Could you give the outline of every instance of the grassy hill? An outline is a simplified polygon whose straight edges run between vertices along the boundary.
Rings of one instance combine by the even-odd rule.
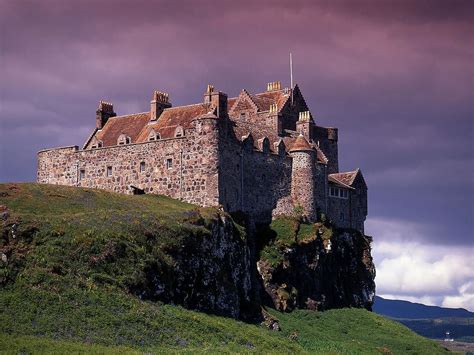
[[[321,312],[298,310],[288,313],[280,313],[271,309],[266,310],[279,321],[282,331],[270,331],[263,326],[194,311],[173,305],[144,299],[130,291],[130,286],[140,282],[148,262],[160,262],[169,268],[174,264],[165,251],[189,238],[196,238],[206,230],[206,221],[217,218],[218,212],[212,209],[204,209],[160,196],[126,196],[96,190],[33,184],[0,184],[0,326],[0,352],[37,352],[41,351],[109,353],[170,351],[183,352],[224,352],[319,353],[402,353],[433,354],[446,352],[439,345],[412,332],[403,325],[362,309],[344,309]]]

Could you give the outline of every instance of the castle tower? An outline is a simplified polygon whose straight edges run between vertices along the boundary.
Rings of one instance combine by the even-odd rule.
[[[157,120],[163,111],[164,109],[172,107],[171,103],[169,101],[169,95],[166,93],[154,90],[152,99],[150,103],[151,107],[150,108],[150,118],[152,121]]]
[[[114,111],[113,104],[109,102],[106,102],[100,99],[98,108],[96,112],[96,128],[101,130],[106,123],[110,117],[113,117],[117,115]]]
[[[317,217],[316,214],[315,191],[315,173],[316,153],[310,146],[306,138],[301,133],[295,141],[289,152],[293,158],[292,163],[292,171],[291,194],[295,207],[302,207],[304,215],[307,216],[310,221],[315,221]]]

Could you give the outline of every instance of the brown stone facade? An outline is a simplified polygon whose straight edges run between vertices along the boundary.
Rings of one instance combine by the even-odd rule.
[[[338,157],[338,133],[336,128],[325,128],[317,125],[298,87],[281,89],[279,82],[268,84],[266,92],[253,95],[244,90],[236,97],[228,99],[226,94],[214,90],[212,85],[208,86],[202,103],[172,108],[168,94],[156,90],[153,94],[149,112],[117,117],[112,103],[101,101],[96,116],[96,128],[80,150],[77,146],[43,150],[38,153],[38,182],[104,189],[121,193],[132,193],[138,189],[146,193],[160,194],[204,206],[222,205],[226,211],[242,211],[264,222],[279,214],[290,214],[301,212],[312,221],[323,213],[339,226],[356,228],[362,231],[367,212],[367,188],[360,170],[339,174]],[[345,191],[335,197],[335,189]]]

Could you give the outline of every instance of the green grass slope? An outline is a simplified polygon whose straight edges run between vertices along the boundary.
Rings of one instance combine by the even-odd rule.
[[[237,320],[191,311],[178,306],[143,300],[130,292],[128,287],[141,281],[146,263],[159,262],[172,267],[173,260],[167,260],[166,250],[186,238],[195,238],[206,230],[206,221],[216,217],[218,212],[212,209],[203,209],[160,196],[126,196],[96,190],[32,184],[0,184],[0,237],[0,353],[53,352],[62,353],[77,352],[100,353],[191,352],[337,353],[355,353],[434,354],[446,352],[439,345],[412,332],[402,325],[365,310],[357,309],[332,310],[322,313],[300,310],[285,314],[269,309],[270,314],[279,319],[282,331],[272,332],[257,324],[248,324]]]

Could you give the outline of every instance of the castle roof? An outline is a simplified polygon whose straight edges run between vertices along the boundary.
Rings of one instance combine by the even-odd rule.
[[[185,129],[190,127],[192,120],[202,115],[209,113],[210,107],[208,104],[200,103],[199,104],[195,104],[184,106],[173,107],[164,109],[157,121],[151,121],[142,131],[138,138],[138,142],[142,142],[147,141],[150,131],[153,130],[157,133],[159,133],[161,138],[173,138],[176,129],[179,125]]]
[[[117,145],[118,137],[123,134],[131,138],[131,143],[139,143],[148,141],[151,132],[158,134],[161,139],[174,138],[177,127],[182,127],[185,131],[192,126],[192,121],[197,118],[210,113],[211,105],[203,103],[199,103],[183,106],[165,108],[156,121],[152,121],[150,112],[146,112],[109,118],[102,130],[94,131],[84,145],[85,150],[91,141],[95,138],[101,141],[104,147]],[[270,142],[270,150],[276,153],[274,144],[282,139],[287,149],[292,146],[292,150],[302,150],[313,149],[305,139],[303,144],[298,140],[296,131],[288,131],[282,137],[262,119],[262,124],[244,120],[234,119],[234,130],[237,137],[241,137],[251,133],[254,140],[255,148],[259,149],[257,142],[264,138],[268,138]],[[240,109],[234,105],[249,105],[255,108],[260,112],[268,112],[273,104],[278,111],[282,110],[289,100],[291,91],[287,89],[278,89],[250,95],[246,90],[242,90],[239,96],[227,99],[228,114],[231,115],[233,107],[236,115]],[[319,148],[313,147],[317,154],[318,161],[327,163],[327,159]],[[299,88],[295,87],[295,91],[299,92]]]
[[[330,174],[328,175],[328,179],[329,181],[338,185],[341,185],[342,187],[351,188],[354,183],[355,179],[360,172],[359,168],[358,170],[347,172],[338,173]]]
[[[96,137],[103,142],[103,146],[112,146],[117,145],[118,138],[122,133],[131,138],[132,142],[137,142],[141,132],[148,122],[150,118],[150,112],[145,112],[143,113],[133,114],[129,115],[112,117],[109,119],[102,129],[97,132]]]
[[[291,152],[300,151],[314,151],[312,147],[310,145],[307,140],[304,136],[300,134],[295,140],[289,151]]]

